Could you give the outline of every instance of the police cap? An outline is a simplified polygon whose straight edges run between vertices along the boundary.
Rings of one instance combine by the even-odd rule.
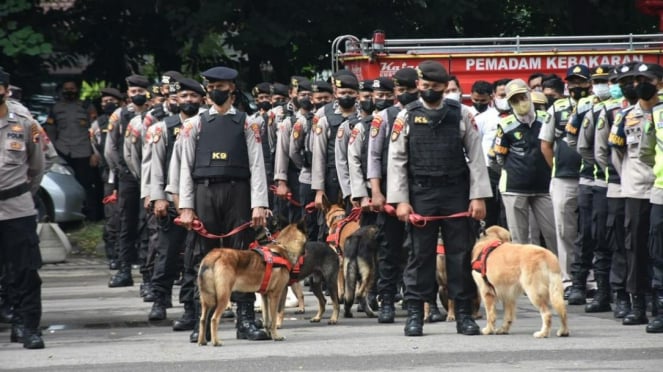
[[[579,77],[583,79],[588,80],[590,79],[590,72],[589,68],[585,65],[581,64],[577,64],[572,66],[567,69],[566,78],[566,80],[568,80],[572,77]]]
[[[372,81],[372,87],[374,91],[387,91],[391,92],[394,88],[394,84],[392,79],[387,77],[381,77]]]
[[[161,92],[161,90],[160,85],[154,84],[149,86],[148,90],[150,93],[151,97],[159,96],[163,96]]]
[[[640,66],[641,62],[631,61],[619,66],[618,71],[618,75],[617,79],[618,81],[623,78],[627,77],[631,77],[635,75],[634,74],[635,69]]]
[[[313,82],[311,86],[312,90],[312,92],[324,92],[333,93],[333,89],[331,85],[325,81],[321,80],[318,80]]]
[[[393,77],[393,82],[395,86],[403,86],[409,88],[416,88],[416,82],[418,78],[418,72],[413,68],[407,67],[397,70]]]
[[[510,100],[514,95],[522,93],[529,93],[529,87],[525,81],[521,79],[514,79],[509,82],[505,87],[506,93],[506,100]]]
[[[372,92],[373,90],[373,80],[364,80],[359,82],[358,89],[360,91],[368,92]]]
[[[656,79],[660,80],[663,76],[663,67],[657,64],[653,63],[643,63],[633,69],[633,76],[643,76],[650,79]]]
[[[256,97],[260,94],[272,94],[272,89],[271,84],[270,84],[266,82],[263,82],[258,84],[252,89],[252,94],[255,98]]]
[[[227,67],[222,66],[218,66],[209,69],[201,73],[201,76],[210,82],[221,81],[233,81],[237,78],[238,74],[237,70]]]
[[[548,103],[547,98],[542,92],[536,91],[532,91],[531,94],[530,92],[531,96],[532,103],[537,104],[541,104],[545,105]]]
[[[123,100],[124,98],[122,94],[119,90],[116,89],[111,87],[106,87],[108,88],[102,88],[101,91],[101,95],[102,97],[107,96],[113,97],[119,100]]]
[[[170,70],[172,71],[167,71],[162,74],[161,79],[161,84],[169,84],[175,81],[177,81],[183,78],[183,76],[180,72]]]
[[[179,91],[192,91],[202,96],[206,96],[206,91],[202,84],[195,80],[190,78],[181,77],[175,84]]]
[[[446,83],[448,82],[448,75],[446,69],[437,61],[428,60],[420,63],[417,69],[418,73],[418,77],[424,80],[435,82]]]
[[[126,82],[128,87],[139,87],[147,89],[149,85],[149,82],[147,78],[141,75],[137,75],[135,74],[126,78]]]
[[[280,95],[286,97],[290,96],[289,95],[288,88],[289,87],[284,84],[278,83],[274,83],[271,88],[271,94],[276,95]]]
[[[354,75],[348,75],[344,74],[340,76],[339,76],[334,79],[334,84],[336,88],[345,88],[349,89],[358,90],[359,86],[359,83],[357,79]]]
[[[594,67],[591,71],[591,79],[594,80],[608,80],[609,78],[610,73],[613,69],[613,66],[609,65],[601,65]]]
[[[0,85],[4,85],[6,88],[10,83],[10,74],[1,69],[0,70]]]

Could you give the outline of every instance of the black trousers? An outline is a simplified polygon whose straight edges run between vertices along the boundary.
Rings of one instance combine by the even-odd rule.
[[[436,270],[436,251],[438,232],[441,227],[446,249],[446,257],[449,297],[457,301],[468,301],[476,297],[476,288],[471,273],[471,251],[476,239],[475,223],[467,217],[431,222],[421,228],[411,227],[412,246],[403,275],[405,289],[404,300],[433,301],[437,293]],[[466,211],[469,204],[469,177],[465,175],[456,177],[414,177],[409,184],[409,198],[415,212],[424,216],[445,215]]]
[[[394,217],[380,212],[377,216],[377,224],[379,228],[378,237],[379,242],[377,255],[378,257],[378,273],[377,290],[379,295],[383,295],[387,294],[394,295],[397,293],[397,285],[402,273],[403,261],[405,256],[403,246],[405,235],[405,224]]]
[[[649,238],[651,205],[648,199],[642,199],[626,198],[625,203],[625,239],[627,270],[626,290],[630,293],[635,294],[643,294],[649,292],[651,286],[651,282],[649,272]]]
[[[612,255],[610,271],[610,284],[613,291],[626,291],[626,285],[627,270],[626,259],[625,234],[625,198],[608,198],[608,213],[606,223],[607,241]]]
[[[663,205],[657,204],[652,204],[651,210],[650,221],[651,225],[650,230],[650,255],[653,268],[652,287],[659,291],[663,290]],[[659,313],[663,310],[659,309]]]
[[[214,234],[226,233],[242,224],[251,220],[251,209],[250,186],[248,181],[235,181],[205,185],[200,183],[196,188],[196,213],[208,231]],[[202,238],[197,239],[201,260],[212,248],[225,247],[239,249],[246,249],[255,236],[254,230],[250,228],[222,240]],[[231,299],[236,302],[255,302],[255,293],[243,293],[233,292]],[[200,261],[194,263],[197,272]],[[195,297],[199,299],[197,288]]]
[[[141,199],[140,215],[139,246],[138,251],[140,266],[140,270],[144,282],[150,282],[153,273],[155,257],[159,242],[159,235],[156,217],[154,214],[152,209],[146,210],[143,206],[143,202]]]
[[[307,231],[307,235],[308,241],[315,241],[318,239],[319,227],[317,221],[317,212],[315,211],[308,213],[304,210],[304,207],[311,202],[315,201],[315,192],[311,188],[311,184],[300,183],[299,193],[299,197],[298,199],[302,206],[301,213],[303,214]]]
[[[188,231],[172,222],[177,215],[174,204],[170,203],[167,216],[160,218],[155,217],[158,237],[156,241],[153,270],[151,281],[153,290],[167,299],[171,299],[173,283],[179,274],[178,269],[178,263],[179,255],[186,242]]]
[[[493,193],[493,198],[485,198],[486,208],[486,216],[484,220],[487,227],[495,225],[500,225],[500,217],[501,213],[502,205],[500,198],[498,184],[499,186],[500,173],[496,171],[489,167],[488,171],[491,188]]]
[[[110,260],[114,260],[118,258],[118,244],[119,222],[119,213],[118,202],[106,204],[104,206],[104,212],[106,219],[103,228],[103,233],[102,237],[105,245],[106,258]],[[104,187],[106,196],[112,194],[114,188],[112,184],[105,183]]]
[[[593,268],[595,276],[609,277],[612,259],[612,252],[607,237],[607,223],[608,209],[607,188],[594,186],[592,189],[593,196],[592,213],[592,235],[595,242],[593,256]]]
[[[179,299],[180,303],[192,303],[200,297],[195,298],[196,288],[196,282],[198,265],[203,257],[201,256],[197,247],[199,235],[197,233],[189,231],[185,239],[184,245],[182,282],[180,288]]]
[[[0,261],[5,269],[6,281],[9,287],[9,297],[18,316],[16,321],[21,321],[26,328],[35,329],[39,327],[42,312],[41,293],[41,280],[37,270],[43,265],[39,248],[39,239],[36,232],[37,228],[36,216],[31,216],[0,221]]]
[[[575,250],[571,256],[571,273],[574,284],[583,285],[584,287],[588,274],[592,267],[592,261],[596,242],[592,233],[593,219],[593,195],[592,186],[586,185],[579,185],[577,200],[578,204],[578,234],[577,241],[574,245]]]
[[[325,179],[325,194],[330,204],[337,204],[343,206],[348,210],[347,203],[343,198],[342,191],[341,191],[337,173],[335,167],[333,168],[327,168]],[[322,211],[318,211],[318,224],[319,228],[317,241],[325,241],[328,234],[328,228],[325,219],[325,213]]]
[[[118,204],[120,225],[119,232],[119,247],[118,256],[122,265],[131,265],[137,261],[137,248],[140,210],[143,209],[140,205],[140,187],[137,181],[129,172],[120,175],[118,195]]]

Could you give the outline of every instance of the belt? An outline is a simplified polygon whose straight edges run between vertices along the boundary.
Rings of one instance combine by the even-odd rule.
[[[13,198],[21,195],[29,191],[30,191],[30,185],[27,183],[23,183],[11,188],[4,190],[0,191],[0,200],[5,200]]]
[[[204,185],[212,184],[227,183],[234,182],[249,181],[246,179],[237,178],[229,177],[208,177],[206,178],[200,178],[193,180],[197,184],[206,184]]]

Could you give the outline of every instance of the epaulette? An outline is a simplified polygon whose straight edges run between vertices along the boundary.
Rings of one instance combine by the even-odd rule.
[[[549,113],[546,111],[540,110],[538,110],[535,112],[538,119],[539,117],[541,120],[541,122],[545,122],[548,118],[549,117]]]
[[[415,100],[415,101],[408,103],[405,107],[405,109],[409,111],[412,110],[422,107],[423,107],[422,103],[418,100]]]
[[[605,109],[609,111],[619,108],[621,108],[622,100],[621,98],[617,99],[613,98],[606,101],[604,101],[604,105]]]
[[[519,122],[514,114],[512,114],[505,117],[500,120],[500,125],[505,133],[510,131],[519,126],[521,122]]]
[[[557,100],[553,103],[553,106],[556,112],[557,111],[564,110],[571,106],[571,104],[568,98],[564,97],[566,98],[561,98]]]
[[[593,113],[594,112],[598,112],[602,110],[605,106],[607,101],[601,101],[594,103],[594,104],[592,108]]]
[[[576,113],[580,114],[584,113],[591,109],[592,105],[593,105],[594,99],[595,96],[591,96],[585,97],[580,99],[577,104],[576,109]]]

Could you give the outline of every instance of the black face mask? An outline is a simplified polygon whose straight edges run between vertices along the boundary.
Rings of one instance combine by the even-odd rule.
[[[577,101],[589,95],[589,88],[577,87],[576,87],[569,89],[569,90],[571,98]]]
[[[428,90],[421,91],[420,94],[423,100],[428,103],[434,103],[438,102],[442,99],[443,95],[443,91],[436,91],[432,89],[426,89]]]
[[[315,107],[309,98],[305,98],[301,100],[299,100],[300,107],[305,110],[310,111]]]
[[[633,83],[629,83],[622,86],[621,86],[624,97],[630,102],[631,102],[635,101],[638,97]]]
[[[338,99],[339,106],[344,109],[349,109],[351,108],[355,105],[356,101],[356,97],[346,95],[339,98]]]
[[[181,112],[190,117],[198,113],[200,105],[199,103],[191,103],[187,102],[180,105],[180,108]]]
[[[131,101],[136,105],[139,106],[143,106],[147,101],[147,96],[144,94],[138,94],[140,95],[135,95],[131,97]]]
[[[489,105],[486,103],[473,103],[474,108],[480,113],[482,113],[486,111]]]
[[[72,91],[63,91],[63,93],[62,94],[65,99],[71,101],[76,99],[77,93],[78,92]]]
[[[375,108],[379,111],[381,111],[392,106],[393,106],[394,102],[393,100],[387,99],[379,99],[375,101]]]
[[[405,92],[397,96],[397,98],[399,102],[402,106],[404,106],[418,99],[419,95],[418,93]]]
[[[325,106],[325,105],[329,103],[329,102],[324,101],[320,101],[320,102],[314,104],[314,106],[316,110],[321,108]]]
[[[545,97],[547,97],[547,105],[546,105],[548,108],[553,105],[556,100],[557,100],[555,96],[550,95]]]
[[[373,112],[375,108],[375,105],[371,99],[366,100],[360,101],[360,106],[361,110],[369,114]]]
[[[640,82],[635,88],[636,93],[638,97],[639,98],[645,100],[649,100],[657,93],[657,89],[656,85],[653,84],[648,82]]]
[[[265,111],[267,111],[271,109],[272,108],[272,104],[268,101],[261,101],[263,102],[258,102],[257,105],[258,109]]]
[[[219,106],[222,106],[228,99],[230,95],[230,91],[228,90],[221,90],[215,89],[210,92],[210,97],[215,104]]]
[[[175,114],[179,113],[180,109],[179,105],[178,104],[174,104],[170,103],[168,105],[168,109],[171,113]]]
[[[118,105],[114,103],[109,103],[105,105],[104,105],[102,109],[103,109],[104,113],[109,115],[113,113],[118,107]]]

